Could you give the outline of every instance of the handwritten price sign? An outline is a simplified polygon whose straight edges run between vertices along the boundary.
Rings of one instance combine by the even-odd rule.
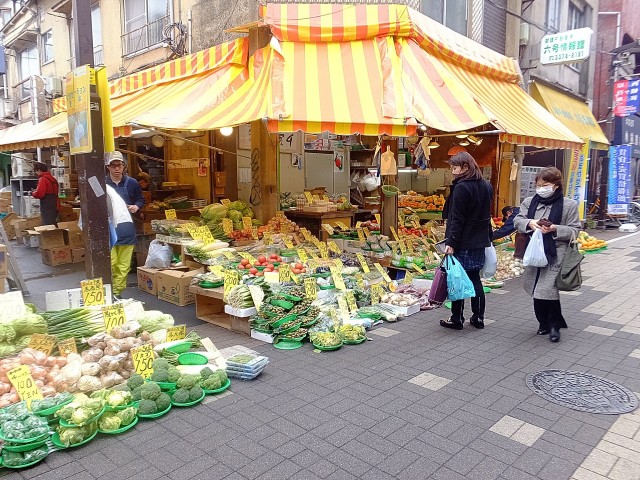
[[[75,338],[70,338],[65,340],[58,342],[58,348],[60,355],[65,356],[71,353],[77,353],[77,347]]]
[[[356,255],[363,271],[363,272],[367,273],[371,271],[364,256],[362,253],[357,253]]]
[[[167,328],[166,338],[166,342],[169,342],[177,340],[183,340],[186,336],[186,325],[177,325],[172,327]]]
[[[314,278],[306,278],[304,281],[305,292],[307,297],[312,299],[316,299],[317,297],[317,286],[316,279]]]
[[[80,282],[81,288],[81,292],[84,306],[101,305],[105,305],[104,290],[103,283],[101,277],[96,279],[84,280]]]
[[[153,372],[153,366],[154,354],[152,345],[148,344],[131,349],[131,351],[135,372],[145,378],[149,378]]]
[[[165,218],[169,220],[173,220],[177,219],[176,209],[168,209],[166,210],[165,211]]]
[[[31,338],[28,347],[33,349],[38,350],[50,355],[54,348],[56,344],[56,337],[50,335],[35,333],[31,335]]]
[[[29,366],[23,365],[7,372],[7,377],[16,390],[20,399],[26,402],[28,408],[30,408],[31,401],[35,399],[42,399],[43,397],[39,389],[35,383],[32,377]]]
[[[104,316],[105,330],[106,332],[110,332],[113,328],[121,325],[126,322],[126,318],[124,310],[124,306],[120,303],[117,303],[112,305],[108,306],[102,308],[103,318]]]

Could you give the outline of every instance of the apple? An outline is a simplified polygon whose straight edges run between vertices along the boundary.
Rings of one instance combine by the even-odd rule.
[[[296,263],[295,266],[296,269],[298,269],[302,270],[304,268],[302,264],[300,263]]]
[[[277,254],[271,254],[269,257],[270,260],[274,260],[278,259],[278,258]]]
[[[274,269],[274,265],[271,263],[270,263],[266,265],[268,269],[269,268]]]
[[[263,272],[258,271],[255,275],[259,277],[260,277],[264,275]]]
[[[302,273],[301,269],[297,268],[294,268],[293,271],[293,273],[297,275],[298,274]]]

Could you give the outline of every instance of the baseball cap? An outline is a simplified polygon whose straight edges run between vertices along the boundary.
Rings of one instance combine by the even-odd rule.
[[[454,145],[454,146],[450,148],[448,152],[447,151],[448,156],[452,156],[462,152],[467,152],[467,150],[463,147],[459,145]]]
[[[107,160],[106,164],[109,165],[113,162],[115,161],[119,161],[123,163],[124,163],[124,159],[122,153],[118,151],[115,151],[108,154]]]

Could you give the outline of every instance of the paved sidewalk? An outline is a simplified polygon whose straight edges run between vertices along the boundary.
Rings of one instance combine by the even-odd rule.
[[[132,431],[117,437],[98,437],[84,447],[50,455],[43,463],[20,473],[10,472],[8,478],[43,479],[224,479],[358,479],[549,479],[632,479],[640,475],[640,412],[620,416],[583,413],[555,405],[535,395],[525,384],[526,374],[549,368],[573,370],[599,375],[640,393],[640,302],[636,287],[640,280],[640,234],[614,242],[605,253],[590,255],[584,263],[585,285],[580,291],[562,295],[563,309],[569,325],[559,344],[551,344],[546,337],[537,337],[531,301],[516,279],[487,297],[487,328],[478,331],[467,324],[462,332],[443,329],[436,322],[449,312],[440,308],[375,328],[370,335],[373,341],[332,352],[314,353],[311,347],[282,352],[260,342],[206,324],[196,327],[202,334],[210,336],[219,348],[235,345],[249,346],[270,357],[270,364],[259,378],[250,382],[234,381],[229,393],[187,410],[174,409],[164,418],[138,424]],[[61,281],[54,277],[47,282],[53,290]]]

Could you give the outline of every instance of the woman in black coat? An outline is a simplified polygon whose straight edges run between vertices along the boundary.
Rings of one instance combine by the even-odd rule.
[[[479,329],[484,329],[485,297],[480,277],[480,273],[485,261],[484,249],[491,245],[492,237],[490,207],[493,193],[491,185],[483,179],[481,171],[474,158],[467,152],[460,152],[449,159],[454,177],[450,194],[445,203],[442,216],[446,221],[445,246],[445,254],[453,255],[461,264],[474,286],[475,296],[471,298],[472,315],[470,319],[470,324]],[[463,315],[464,300],[452,301],[451,316],[448,320],[441,320],[440,325],[446,328],[461,330],[465,320]]]

